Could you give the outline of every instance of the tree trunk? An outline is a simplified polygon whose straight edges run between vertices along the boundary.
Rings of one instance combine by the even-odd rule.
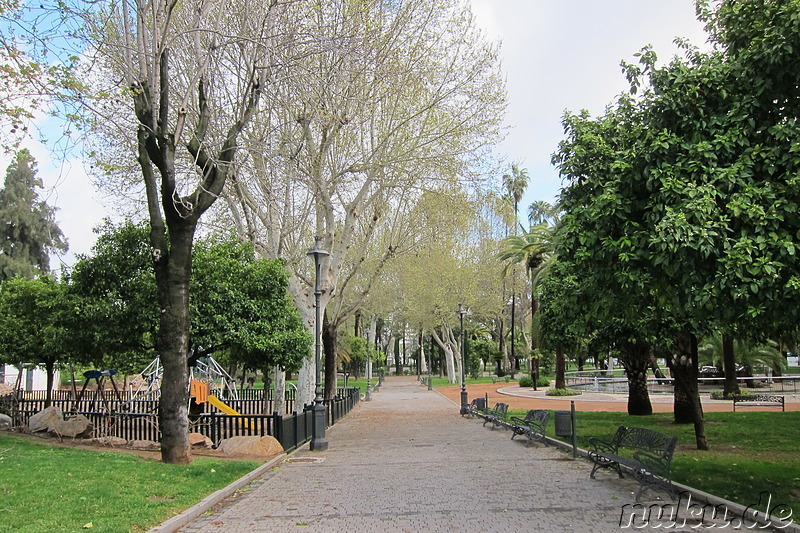
[[[45,408],[50,407],[52,403],[52,392],[54,384],[55,362],[51,360],[45,363],[46,375],[46,391]]]
[[[694,423],[697,450],[709,450],[704,430],[704,416],[699,395],[698,380],[697,337],[685,331],[681,331],[678,335],[676,346],[677,353],[670,359],[670,365],[675,381],[674,419],[676,423]]]
[[[722,340],[723,363],[724,373],[724,388],[723,393],[726,398],[739,393],[738,382],[736,378],[736,369],[734,345],[733,338],[727,333],[722,333]]]
[[[324,360],[324,391],[323,398],[326,400],[332,400],[336,397],[337,387],[336,343],[338,331],[338,327],[329,321],[327,312],[323,316],[322,337]]]
[[[649,396],[647,381],[647,372],[650,361],[650,346],[644,342],[637,342],[635,343],[627,343],[626,349],[622,356],[629,387],[628,404],[628,414],[635,416],[647,416],[653,413],[652,405]]]
[[[560,389],[566,389],[565,373],[566,369],[565,352],[564,345],[558,344],[556,348],[556,371],[555,388]]]
[[[282,416],[286,415],[286,403],[285,399],[286,385],[286,375],[283,369],[279,364],[274,367],[273,381],[274,385],[273,400],[273,413]]]
[[[188,361],[190,321],[189,312],[189,285],[191,274],[193,241],[196,225],[188,219],[181,222],[171,221],[169,236],[169,252],[161,251],[161,256],[155,263],[156,281],[161,309],[157,345],[163,368],[163,375],[159,406],[162,460],[167,463],[184,464],[191,462],[190,444],[188,437],[188,384],[189,380]]]
[[[513,370],[519,370],[519,363],[516,357],[516,352],[515,348],[516,344],[515,340],[516,324],[515,307],[516,309],[516,295],[514,290],[512,290],[511,317],[511,325],[510,350],[511,362]]]

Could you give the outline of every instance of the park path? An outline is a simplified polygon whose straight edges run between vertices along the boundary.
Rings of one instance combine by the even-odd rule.
[[[322,452],[299,450],[263,476],[210,512],[181,529],[182,533],[306,532],[524,532],[618,532],[624,505],[634,503],[633,491],[637,488],[631,480],[600,473],[597,480],[589,479],[590,465],[558,449],[537,444],[526,447],[523,439],[511,440],[509,430],[483,428],[481,420],[459,417],[458,406],[445,397],[420,385],[413,377],[388,377],[380,391],[373,394],[371,402],[362,402],[347,417],[326,431],[330,449]],[[678,528],[673,530],[691,531],[690,527]]]

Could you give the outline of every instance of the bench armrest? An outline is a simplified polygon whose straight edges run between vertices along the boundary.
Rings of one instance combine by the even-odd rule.
[[[589,437],[588,442],[593,447],[595,452],[601,453],[605,453],[616,454],[618,449],[617,445],[614,443],[606,441],[596,437]]]

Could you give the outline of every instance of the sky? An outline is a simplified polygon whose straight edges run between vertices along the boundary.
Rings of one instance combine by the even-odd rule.
[[[651,44],[661,60],[666,61],[678,52],[673,42],[675,37],[682,37],[701,47],[707,40],[701,24],[695,19],[694,0],[470,0],[477,22],[491,41],[501,41],[501,62],[507,77],[508,104],[506,122],[510,129],[506,139],[497,149],[497,154],[510,164],[516,162],[529,173],[530,184],[520,204],[520,213],[524,216],[530,203],[539,200],[554,201],[562,184],[557,171],[550,163],[550,157],[564,136],[561,119],[565,110],[576,112],[586,108],[593,116],[598,114],[628,87],[619,65],[622,60],[635,61],[634,54],[646,45]],[[53,161],[44,146],[31,142],[26,145],[39,163],[39,174],[47,187],[42,196],[49,205],[58,208],[57,222],[70,243],[70,252],[52,261],[51,267],[57,271],[61,264],[73,265],[75,255],[88,253],[96,238],[92,230],[105,217],[114,214],[103,205],[102,196],[95,191],[82,163],[76,160],[64,162]],[[9,159],[0,155],[0,169],[6,169]]]
[[[673,42],[679,36],[702,48],[706,46],[707,37],[702,24],[695,17],[694,0],[470,0],[477,22],[491,41],[501,40],[502,65],[507,77],[508,104],[506,122],[511,129],[497,153],[511,163],[516,162],[527,171],[530,179],[529,186],[520,203],[520,215],[526,216],[528,204],[538,200],[555,201],[561,186],[561,179],[549,160],[564,135],[561,119],[566,110],[578,112],[584,108],[596,117],[628,87],[620,66],[621,61],[635,62],[634,54],[647,45],[653,45],[661,64],[679,53]]]

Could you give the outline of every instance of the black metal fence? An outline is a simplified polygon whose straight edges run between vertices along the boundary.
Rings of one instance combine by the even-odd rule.
[[[190,431],[202,434],[209,438],[216,447],[223,439],[238,436],[274,436],[287,452],[311,440],[312,425],[311,406],[306,406],[300,411],[287,416],[263,413],[265,399],[250,399],[226,400],[226,404],[241,414],[229,415],[220,412],[207,403],[202,406],[202,411],[191,413],[189,417]],[[92,404],[86,399],[76,403],[73,398],[55,395],[52,405],[58,407],[66,414],[81,414],[87,417],[93,425],[95,437],[115,436],[129,441],[138,440],[160,441],[157,400],[136,400],[111,398]],[[349,412],[360,400],[360,388],[340,388],[335,399],[326,402],[327,426],[333,425]],[[25,426],[32,415],[44,409],[45,400],[43,391],[26,391],[20,398],[12,414],[14,426]],[[292,406],[294,402],[294,391],[292,391]]]

